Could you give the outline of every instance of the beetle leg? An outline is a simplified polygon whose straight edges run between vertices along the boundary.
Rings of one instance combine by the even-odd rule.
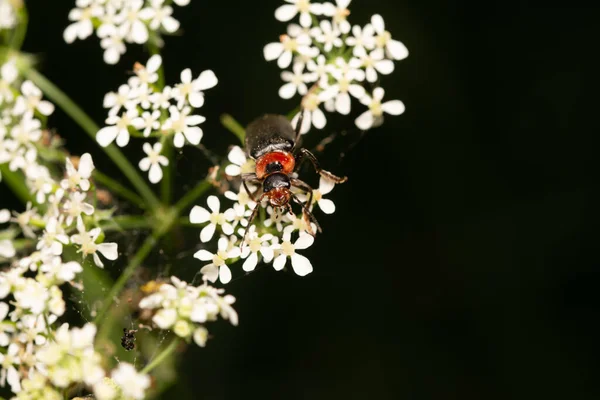
[[[258,180],[254,181],[249,179],[248,181],[244,180],[242,182],[243,186],[245,190],[248,194],[251,199],[255,202],[257,201],[256,196],[259,191],[260,191],[260,187],[257,188],[254,192],[250,191],[247,185],[247,182],[250,181],[250,183],[255,183],[259,185],[260,185],[261,182]]]
[[[305,159],[310,160],[317,173],[326,178],[336,183],[342,183],[346,181],[348,177],[339,177],[331,173],[320,168],[317,158],[308,150],[302,147],[296,157],[296,169],[299,169],[300,166]]]
[[[309,210],[312,204],[313,192],[313,188],[305,182],[301,180],[296,178],[292,178],[291,181],[291,185],[300,189],[303,190],[308,193],[308,200],[306,203]]]
[[[322,230],[317,220],[312,213],[306,206],[306,205],[299,200],[298,197],[293,194],[291,196],[294,201],[302,207],[303,211],[303,215],[306,215],[310,220],[310,222],[314,223],[317,227],[317,231],[321,234]],[[309,222],[308,226],[310,230],[309,233],[313,236],[315,237],[314,232],[310,232],[312,229]]]

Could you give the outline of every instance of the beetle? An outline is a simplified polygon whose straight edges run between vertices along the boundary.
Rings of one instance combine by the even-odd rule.
[[[247,225],[250,226],[257,213],[263,199],[267,198],[271,206],[280,209],[286,209],[293,214],[290,202],[294,201],[303,208],[303,216],[316,225],[318,232],[322,232],[320,226],[309,208],[312,201],[313,190],[310,185],[294,176],[294,172],[298,171],[303,161],[309,160],[320,175],[336,183],[344,183],[348,177],[339,177],[325,170],[321,169],[317,159],[309,150],[299,147],[299,142],[304,111],[301,110],[295,129],[285,115],[267,114],[256,119],[247,126],[245,138],[245,148],[247,156],[256,162],[255,172],[242,174],[242,182],[246,191],[257,204],[252,212]],[[291,190],[292,186],[300,189],[308,194],[308,199],[305,205]],[[253,194],[248,188],[247,183],[256,185],[260,188]],[[262,186],[262,194],[257,200],[256,195]],[[309,222],[309,232],[314,236]]]

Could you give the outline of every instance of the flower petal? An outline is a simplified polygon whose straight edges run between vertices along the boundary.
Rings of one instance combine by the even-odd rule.
[[[291,257],[292,268],[297,275],[301,276],[305,276],[313,271],[313,268],[308,258],[299,254],[295,253]]]
[[[321,177],[319,183],[319,190],[322,195],[326,194],[331,192],[335,186],[335,183],[329,179],[325,178],[326,177]]]
[[[101,147],[105,147],[111,144],[115,139],[119,133],[119,129],[115,126],[108,126],[110,127],[105,127],[99,130],[96,135],[96,139]]]
[[[193,257],[198,259],[202,261],[207,261],[212,260],[213,256],[213,254],[208,251],[204,249],[201,249],[194,254]]]
[[[203,132],[201,128],[197,127],[188,127],[184,132],[186,138],[190,143],[194,145],[198,145],[203,135]]]
[[[398,100],[393,100],[385,102],[381,106],[383,111],[384,111],[389,114],[394,115],[398,115],[402,114],[405,110],[405,107],[402,101]]]
[[[201,73],[195,83],[194,88],[197,90],[204,90],[212,88],[217,85],[218,81],[217,77],[212,70],[206,70]]]
[[[157,164],[152,164],[149,171],[149,181],[154,184],[159,182],[162,179],[163,175],[162,168]]]
[[[214,234],[216,227],[216,225],[211,223],[206,226],[201,230],[200,237],[201,242],[205,243],[209,241],[210,241]]]
[[[225,264],[226,265],[222,265],[219,269],[219,279],[221,283],[226,284],[230,282],[232,278],[232,274],[230,268]]]
[[[289,83],[284,84],[279,90],[279,96],[284,99],[289,99],[293,97],[295,95],[297,87],[294,83],[289,82]]]
[[[283,269],[285,265],[287,258],[288,257],[284,254],[282,254],[280,255],[274,259],[273,264],[274,269],[277,271],[279,271]]]
[[[94,166],[92,158],[90,154],[86,153],[81,156],[78,168],[80,176],[87,179],[91,176],[93,169],[94,171]]]
[[[233,163],[239,166],[243,165],[246,161],[246,155],[244,151],[238,146],[234,146],[230,151],[228,155],[228,159]]]
[[[199,223],[203,223],[209,220],[210,218],[210,212],[204,208],[199,206],[194,206],[190,212],[190,222],[195,224]]]
[[[106,258],[113,261],[117,259],[118,257],[118,245],[115,243],[102,243],[97,245],[97,250]]]
[[[385,28],[385,26],[383,18],[378,14],[374,14],[371,19],[371,23],[377,33],[380,34],[384,32]]]
[[[355,122],[356,126],[360,129],[365,131],[369,129],[373,126],[374,120],[373,114],[368,110],[367,110],[356,119]]]
[[[275,18],[280,21],[285,22],[290,20],[297,14],[298,10],[296,6],[289,4],[285,4],[287,5],[283,5],[276,9],[275,14]]]
[[[279,42],[274,42],[266,45],[263,49],[263,54],[266,61],[271,61],[278,58],[281,54],[283,52],[284,48],[283,44]]]
[[[314,238],[311,234],[301,233],[300,235],[294,244],[294,248],[298,250],[306,249],[307,248],[311,246],[314,242]]]
[[[386,48],[387,51],[392,58],[396,60],[401,60],[407,57],[409,53],[405,45],[399,41],[393,39],[388,41]]]
[[[242,266],[243,270],[249,272],[254,270],[257,264],[258,260],[258,258],[257,253],[251,253],[249,257],[245,260]],[[4,304],[5,303],[0,303],[0,304]],[[7,306],[7,310],[8,312],[8,308]]]
[[[203,275],[203,277],[213,283],[218,279],[219,273],[219,269],[213,264],[209,264],[203,267],[202,267],[200,271]]]
[[[219,198],[213,195],[210,195],[207,199],[207,204],[210,210],[214,213],[218,213],[220,209],[220,203]]]
[[[335,212],[335,204],[329,199],[320,199],[317,204],[318,204],[320,209],[326,214],[331,214]]]

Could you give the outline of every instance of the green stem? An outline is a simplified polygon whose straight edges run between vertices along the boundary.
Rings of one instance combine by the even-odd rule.
[[[9,47],[14,50],[20,50],[24,41],[26,35],[28,24],[28,13],[24,3],[23,3],[20,10],[18,12],[18,22],[15,30],[11,38],[10,42]]]
[[[220,118],[222,125],[235,135],[240,141],[244,146],[245,142],[245,130],[231,115],[227,114],[222,114]]]
[[[176,349],[179,342],[179,337],[174,337],[168,346],[163,349],[154,359],[141,370],[141,373],[145,374],[149,373],[163,361],[170,356],[172,352]]]
[[[212,185],[208,180],[204,180],[199,183],[194,189],[190,191],[183,197],[179,201],[174,207],[177,215],[179,215],[190,205],[198,198],[208,190]]]
[[[87,114],[63,92],[44,76],[34,69],[25,70],[25,75],[34,83],[55,103],[81,127],[88,135],[94,139],[99,128]],[[159,200],[137,171],[119,149],[115,145],[111,144],[103,149],[106,153],[121,170],[134,186],[148,205],[153,209],[159,206]]]
[[[134,204],[141,208],[145,208],[146,206],[142,198],[134,192],[124,186],[120,183],[101,172],[95,169],[93,173],[94,179],[99,183],[108,188],[113,192],[130,201]]]
[[[0,165],[0,170],[2,178],[2,181],[6,183],[19,199],[25,204],[28,202],[34,203],[34,200],[29,190],[25,184],[23,177],[9,169],[7,164]]]

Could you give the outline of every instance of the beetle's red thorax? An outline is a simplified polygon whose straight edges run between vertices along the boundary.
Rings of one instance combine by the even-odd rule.
[[[267,166],[272,163],[279,163],[282,167],[281,173],[289,174],[293,172],[295,165],[295,159],[293,155],[289,152],[279,151],[275,151],[266,154],[257,159],[256,164],[256,175],[258,179],[262,179],[266,177],[267,173]]]

